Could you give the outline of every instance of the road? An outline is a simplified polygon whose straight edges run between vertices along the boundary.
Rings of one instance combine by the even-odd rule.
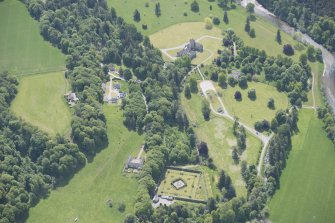
[[[213,113],[219,116],[224,117],[234,122],[235,118],[229,114],[226,108],[225,107],[223,102],[219,96],[211,80],[205,80],[204,76],[198,66],[197,65],[197,70],[201,77],[203,81],[200,84],[201,89],[206,98],[208,99],[208,95],[205,93],[210,90],[214,91],[217,98],[223,111],[222,113],[217,112],[210,102],[210,107]],[[263,134],[258,132],[254,129],[241,122],[238,123],[242,126],[251,134],[262,141],[263,145],[261,153],[257,167],[258,175],[261,176],[261,171],[262,165],[266,152],[269,143],[274,134],[273,133],[269,136],[267,136]]]

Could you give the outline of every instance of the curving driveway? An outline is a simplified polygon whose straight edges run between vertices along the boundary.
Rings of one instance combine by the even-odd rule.
[[[207,96],[206,92],[211,90],[214,91],[221,106],[223,111],[222,113],[217,112],[210,102],[210,107],[213,113],[219,116],[224,117],[234,122],[235,118],[229,114],[225,107],[214,86],[212,81],[208,80],[205,80],[204,76],[199,68],[199,66],[197,66],[197,70],[201,77],[203,81],[201,81],[200,86],[202,91],[206,98],[207,100],[208,98],[208,94]],[[241,122],[238,123],[242,126],[251,134],[262,141],[263,145],[257,168],[258,175],[261,176],[261,170],[264,158],[266,154],[267,147],[270,141],[274,134],[272,132],[270,136],[267,136],[261,133]]]

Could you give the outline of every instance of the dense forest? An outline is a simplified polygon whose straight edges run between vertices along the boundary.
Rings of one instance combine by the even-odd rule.
[[[305,33],[309,34],[315,41],[321,44],[326,47],[329,51],[335,52],[335,21],[334,23],[335,15],[335,5],[333,1],[321,0],[322,1],[314,0],[259,0],[260,3],[266,8],[273,12],[277,16],[284,21],[285,21],[290,25],[300,30]]]
[[[37,202],[39,198],[46,195],[49,189],[55,187],[57,182],[70,176],[79,168],[85,164],[86,160],[84,155],[79,149],[77,145],[69,142],[63,137],[58,135],[55,139],[52,139],[46,134],[19,119],[13,115],[9,108],[10,103],[16,95],[18,82],[14,77],[6,72],[0,73],[0,174],[0,222],[15,222],[26,217],[29,207]]]

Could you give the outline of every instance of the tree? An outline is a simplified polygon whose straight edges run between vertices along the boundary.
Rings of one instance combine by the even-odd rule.
[[[220,19],[218,17],[214,17],[213,20],[213,24],[215,25],[219,25],[220,23]]]
[[[191,77],[189,83],[191,92],[193,93],[197,93],[198,91],[197,80],[193,77]]]
[[[275,109],[275,102],[273,98],[271,98],[268,100],[267,107],[271,109]]]
[[[191,11],[195,12],[199,12],[200,9],[199,6],[198,2],[195,0],[191,3]]]
[[[251,100],[255,100],[256,98],[256,90],[254,89],[250,89],[248,92],[248,96]]]
[[[240,91],[236,91],[234,95],[234,97],[237,101],[241,101],[242,99],[242,95]]]
[[[276,40],[280,45],[282,43],[281,34],[280,30],[279,29],[277,31]]]
[[[246,20],[245,28],[245,32],[249,33],[250,31],[250,20],[248,17]]]
[[[251,38],[255,38],[256,36],[255,29],[253,28],[252,27],[249,34]]]
[[[315,50],[313,46],[308,46],[307,51],[307,56],[309,61],[314,62],[315,60]]]
[[[251,3],[248,3],[246,7],[246,11],[251,15],[253,12],[254,14],[254,9],[255,5]]]
[[[191,97],[191,91],[189,86],[188,83],[185,87],[185,89],[184,94],[187,99],[190,99]]]
[[[238,164],[240,159],[238,153],[237,149],[235,146],[232,151],[232,159],[233,159],[235,164]]]
[[[198,145],[198,147],[197,145],[198,149],[199,155],[202,155],[206,157],[208,156],[208,147],[206,142],[201,141]]]
[[[221,189],[224,188],[226,183],[225,181],[226,177],[224,170],[221,170],[220,172],[219,179],[217,185],[219,190],[223,190]]]
[[[211,111],[209,102],[208,101],[204,99],[202,102],[202,112],[205,120],[209,120]]]
[[[205,28],[208,29],[212,29],[213,26],[212,19],[208,17],[207,16],[204,20],[205,24]]]
[[[159,2],[155,4],[155,14],[157,17],[161,16],[161,12],[160,3]]]
[[[286,43],[283,47],[283,50],[284,54],[285,54],[289,56],[295,55],[294,54],[294,50],[292,46],[293,45],[287,44]]]
[[[223,19],[224,23],[228,24],[229,22],[228,14],[227,11],[224,11],[224,15]]]
[[[214,82],[218,81],[218,73],[215,71],[214,70],[211,74],[211,77],[210,77],[212,81],[216,81]]]
[[[219,86],[222,88],[226,88],[227,86],[227,78],[225,74],[221,73],[219,76],[218,81]]]
[[[136,9],[134,12],[133,17],[134,21],[139,22],[141,20],[141,16],[139,11]]]
[[[127,80],[133,79],[132,78],[132,73],[130,69],[126,68],[124,71],[123,75],[126,81]]]
[[[119,202],[118,206],[118,210],[121,212],[124,212],[126,208],[125,202],[124,201],[120,201],[122,202]]]
[[[308,61],[307,55],[304,53],[300,55],[299,60],[299,61],[302,66],[306,66]]]
[[[238,82],[240,87],[243,89],[247,88],[248,86],[247,78],[244,76],[242,76],[240,77]]]

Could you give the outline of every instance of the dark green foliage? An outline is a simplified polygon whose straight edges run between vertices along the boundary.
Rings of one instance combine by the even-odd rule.
[[[210,76],[211,80],[212,80],[216,82],[218,81],[218,73],[215,71],[214,70],[211,74],[211,78]]]
[[[273,98],[271,98],[268,100],[267,107],[273,110],[275,109],[275,102]]]
[[[198,151],[199,155],[201,155],[207,157],[208,155],[208,147],[206,142],[201,141],[198,145],[197,148],[198,146]]]
[[[134,21],[139,22],[141,20],[141,16],[139,11],[136,9],[133,14],[133,17]]]
[[[249,33],[251,28],[250,25],[250,21],[249,16],[246,21],[245,28],[244,27],[245,32]]]
[[[213,24],[215,25],[219,25],[220,23],[220,19],[218,17],[214,17],[213,20]]]
[[[197,93],[198,91],[197,80],[196,79],[192,77],[191,79],[190,77],[190,83],[189,81],[190,87],[190,89],[192,93]]]
[[[334,11],[335,5],[333,1],[323,0],[318,1],[310,0],[303,1],[299,0],[294,0],[290,1],[284,0],[260,0],[259,2],[264,6],[271,11],[281,19],[285,21],[290,25],[308,34],[317,42],[323,45],[329,50],[333,52],[335,51],[335,35],[334,37],[335,29],[335,9]],[[331,18],[327,17],[327,15],[333,17]]]
[[[191,97],[191,91],[189,86],[188,83],[185,87],[185,89],[184,94],[187,99],[190,99]]]
[[[235,164],[238,164],[240,160],[237,149],[238,148],[234,147],[232,153],[232,159],[233,159]]]
[[[204,119],[208,121],[210,119],[210,115],[211,111],[209,102],[207,100],[203,100],[202,103],[202,108],[201,108]]]
[[[290,56],[294,55],[294,51],[293,47],[289,44],[285,44],[283,47],[283,53],[289,56]]]
[[[254,11],[255,5],[251,3],[248,3],[246,7],[246,11],[250,14],[254,13]]]
[[[252,100],[256,100],[257,96],[256,95],[256,90],[254,89],[250,89],[248,92],[248,97]]]
[[[276,36],[276,40],[280,45],[282,42],[281,33],[279,29],[278,28]]]
[[[199,12],[200,8],[199,7],[199,3],[195,0],[191,3],[191,10],[194,12]]]
[[[227,11],[224,11],[224,15],[223,19],[224,23],[228,24],[229,22],[228,14]]]
[[[254,126],[255,129],[259,132],[269,131],[270,129],[270,125],[269,121],[265,120],[261,121],[257,121]]]
[[[161,12],[160,3],[159,2],[155,4],[155,14],[157,17],[161,16]]]
[[[226,88],[227,86],[227,79],[226,75],[222,73],[223,74],[220,74],[218,79],[218,83],[221,88]]]
[[[242,99],[242,95],[240,91],[236,91],[234,94],[234,98],[238,101],[241,101]]]
[[[37,202],[40,198],[48,193],[49,189],[53,187],[60,180],[72,175],[74,171],[84,165],[86,161],[85,157],[79,150],[77,145],[70,143],[62,137],[58,136],[54,139],[49,138],[45,133],[41,132],[32,126],[15,117],[9,109],[10,104],[17,92],[18,81],[6,72],[0,73],[0,134],[0,180],[1,190],[0,219],[4,222],[16,222],[20,221],[26,217],[29,208]]]
[[[251,28],[249,34],[251,38],[255,38],[256,36],[255,29],[253,28]]]

